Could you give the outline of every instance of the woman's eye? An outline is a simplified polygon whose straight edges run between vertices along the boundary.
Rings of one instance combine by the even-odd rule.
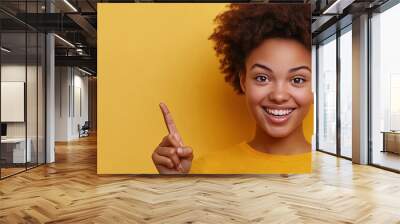
[[[292,83],[298,85],[303,84],[306,80],[305,79],[300,77],[297,77],[292,79]]]
[[[266,76],[262,75],[259,75],[255,77],[255,80],[259,82],[264,82],[268,81],[268,78]]]

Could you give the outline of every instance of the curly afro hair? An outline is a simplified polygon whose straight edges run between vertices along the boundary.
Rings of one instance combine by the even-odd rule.
[[[265,39],[272,38],[287,38],[294,39],[298,41],[311,51],[311,15],[309,5],[303,4],[262,4],[264,3],[242,4],[238,3],[229,5],[229,10],[225,11],[217,16],[214,21],[217,25],[209,39],[215,42],[214,48],[219,59],[220,63],[220,68],[225,76],[225,81],[231,84],[236,92],[243,94],[240,85],[240,74],[245,71],[245,60],[252,50],[258,47]]]

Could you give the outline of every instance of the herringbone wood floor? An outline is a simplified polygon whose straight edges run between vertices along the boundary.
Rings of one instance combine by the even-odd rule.
[[[314,173],[310,175],[295,175],[287,177],[276,175],[192,176],[186,177],[132,176],[128,175],[110,176],[96,176],[96,139],[91,137],[68,144],[58,144],[56,150],[57,163],[40,167],[7,179],[0,181],[0,223],[173,223],[374,223],[400,223],[400,175],[368,166],[351,165],[351,162],[318,152],[314,155]]]

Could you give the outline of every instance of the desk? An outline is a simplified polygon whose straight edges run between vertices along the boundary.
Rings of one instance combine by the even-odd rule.
[[[5,159],[7,163],[20,163],[31,162],[31,145],[32,143],[30,138],[27,138],[27,143],[28,141],[26,153],[25,155],[25,138],[7,138],[5,139],[1,139],[2,151],[1,153],[3,158]]]
[[[400,132],[398,131],[384,131],[380,133],[383,133],[383,151],[381,152],[390,152],[400,154]]]

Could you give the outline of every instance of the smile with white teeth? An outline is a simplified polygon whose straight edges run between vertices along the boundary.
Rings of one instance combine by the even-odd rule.
[[[278,116],[285,116],[289,114],[294,110],[293,108],[283,109],[274,109],[263,107],[264,111],[269,114],[271,115]]]

